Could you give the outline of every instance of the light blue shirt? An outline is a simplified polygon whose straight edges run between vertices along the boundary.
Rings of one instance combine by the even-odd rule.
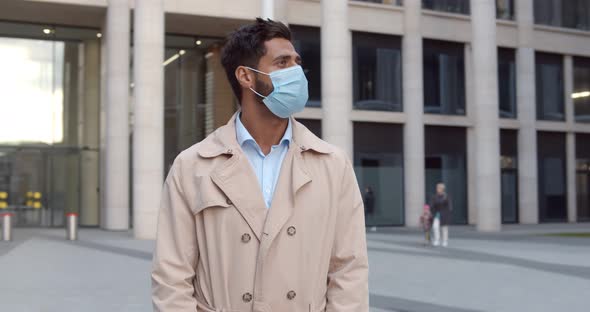
[[[286,130],[278,145],[273,145],[269,154],[265,156],[257,143],[240,120],[241,115],[240,113],[236,119],[236,134],[237,140],[243,151],[247,157],[257,177],[267,208],[270,208],[275,189],[279,176],[282,163],[287,153],[292,137],[292,127],[290,119]]]

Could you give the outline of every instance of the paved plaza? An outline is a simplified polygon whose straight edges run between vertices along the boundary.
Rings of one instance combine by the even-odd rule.
[[[503,232],[494,234],[477,233],[472,227],[452,227],[449,248],[423,247],[419,231],[403,228],[382,228],[368,234],[370,274],[371,311],[588,311],[590,307],[590,237],[568,237],[546,234],[572,232],[590,232],[590,224],[560,225],[505,226]],[[14,242],[0,242],[0,311],[22,312],[85,311],[151,311],[150,294],[150,271],[153,242],[136,240],[127,232],[107,232],[95,229],[80,230],[79,240],[74,242],[64,241],[64,229],[14,229]]]

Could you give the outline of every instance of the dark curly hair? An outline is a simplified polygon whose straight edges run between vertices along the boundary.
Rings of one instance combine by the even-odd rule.
[[[257,18],[254,23],[243,26],[230,34],[227,38],[224,47],[222,51],[221,62],[233,91],[239,102],[241,102],[241,87],[235,76],[235,71],[238,66],[248,66],[253,68],[257,68],[260,58],[266,54],[266,50],[264,44],[265,42],[275,38],[282,38],[291,41],[291,31],[286,25],[280,22],[267,19]]]

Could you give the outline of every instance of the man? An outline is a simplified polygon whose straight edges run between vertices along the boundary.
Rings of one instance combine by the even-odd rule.
[[[258,19],[254,24],[244,26],[229,36],[222,55],[222,62],[233,90],[242,107],[228,123],[177,157],[165,182],[159,219],[152,277],[154,311],[258,311],[263,312],[343,311],[368,312],[368,271],[362,198],[350,163],[343,152],[316,137],[290,115],[302,110],[307,100],[307,81],[300,65],[301,59],[292,46],[290,31],[283,23]]]

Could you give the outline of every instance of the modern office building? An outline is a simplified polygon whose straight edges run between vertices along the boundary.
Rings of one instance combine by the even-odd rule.
[[[375,210],[367,216],[367,225],[417,226],[422,207],[439,181],[445,182],[453,200],[453,221],[458,224],[476,224],[481,231],[499,231],[502,223],[590,222],[590,0],[375,0],[369,1],[311,0],[1,0],[0,5],[0,194],[8,209],[17,210],[16,223],[23,226],[63,226],[64,212],[79,212],[82,226],[97,226],[109,230],[133,229],[137,238],[154,238],[161,186],[167,170],[178,153],[203,138],[228,120],[237,107],[219,60],[225,34],[261,15],[289,23],[294,33],[294,45],[303,58],[311,97],[305,110],[296,117],[324,139],[343,148],[351,157],[363,194],[372,189]]]

